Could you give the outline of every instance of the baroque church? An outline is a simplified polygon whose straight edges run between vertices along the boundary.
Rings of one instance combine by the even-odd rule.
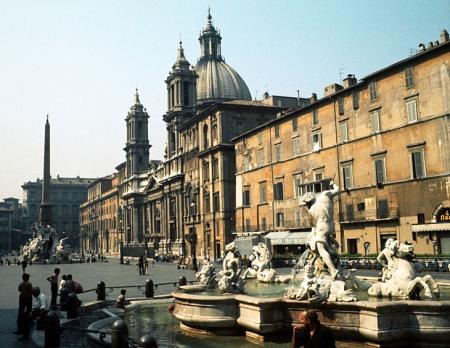
[[[225,245],[234,239],[233,234],[235,230],[235,203],[236,191],[235,175],[236,171],[234,146],[231,139],[273,119],[283,110],[287,99],[292,99],[298,102],[297,98],[284,98],[282,103],[279,99],[275,107],[273,97],[262,101],[253,101],[248,87],[241,77],[222,57],[220,33],[214,26],[209,12],[206,27],[201,30],[199,39],[201,55],[195,67],[191,67],[185,56],[181,41],[177,50],[176,60],[165,82],[167,86],[167,111],[163,116],[167,132],[167,142],[163,161],[149,161],[148,116],[136,90],[135,102],[126,118],[127,129],[126,162],[117,167],[116,193],[118,199],[117,220],[113,225],[122,246],[143,246],[147,249],[153,249],[156,254],[188,255],[216,259],[224,255]],[[89,229],[89,211],[81,218]],[[118,237],[109,242],[110,237],[106,237],[107,243],[118,244]],[[98,244],[94,249],[111,252]],[[84,208],[89,209],[88,201]]]

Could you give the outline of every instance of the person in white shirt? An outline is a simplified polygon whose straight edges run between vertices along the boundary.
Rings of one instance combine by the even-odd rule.
[[[46,295],[40,292],[40,288],[38,287],[33,287],[32,292],[33,297],[32,302],[32,319],[36,319],[40,320],[44,318],[48,312],[49,310],[49,303],[48,299]]]

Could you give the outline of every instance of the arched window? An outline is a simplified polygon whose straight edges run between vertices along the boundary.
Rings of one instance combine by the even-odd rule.
[[[203,127],[203,145],[204,149],[207,149],[208,147],[209,142],[208,141],[208,126],[205,124]]]

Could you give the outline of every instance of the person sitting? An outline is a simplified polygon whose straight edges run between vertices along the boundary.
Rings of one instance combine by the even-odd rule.
[[[322,325],[319,320],[316,311],[312,310],[300,312],[299,319],[299,324],[293,328],[292,348],[297,348],[301,347],[308,348],[335,348],[335,339],[330,329]]]
[[[33,287],[32,292],[33,297],[32,302],[32,319],[36,321],[38,330],[43,329],[43,322],[49,310],[49,305],[48,298],[45,294],[41,293],[40,288],[38,287]]]
[[[64,286],[61,290],[60,297],[61,309],[64,310],[65,310],[66,306],[67,298],[70,293],[75,292],[74,287],[73,279],[71,274],[68,274],[65,281]]]
[[[122,289],[119,296],[117,297],[116,304],[115,303],[116,308],[120,308],[125,309],[125,300],[126,290],[124,289]]]

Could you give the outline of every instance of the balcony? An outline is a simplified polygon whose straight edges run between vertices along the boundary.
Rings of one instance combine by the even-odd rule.
[[[400,215],[399,212],[398,201],[395,194],[389,194],[391,195],[380,197],[358,198],[351,198],[347,199],[342,202],[342,211],[340,217],[340,222],[345,223],[373,221],[398,219]]]

